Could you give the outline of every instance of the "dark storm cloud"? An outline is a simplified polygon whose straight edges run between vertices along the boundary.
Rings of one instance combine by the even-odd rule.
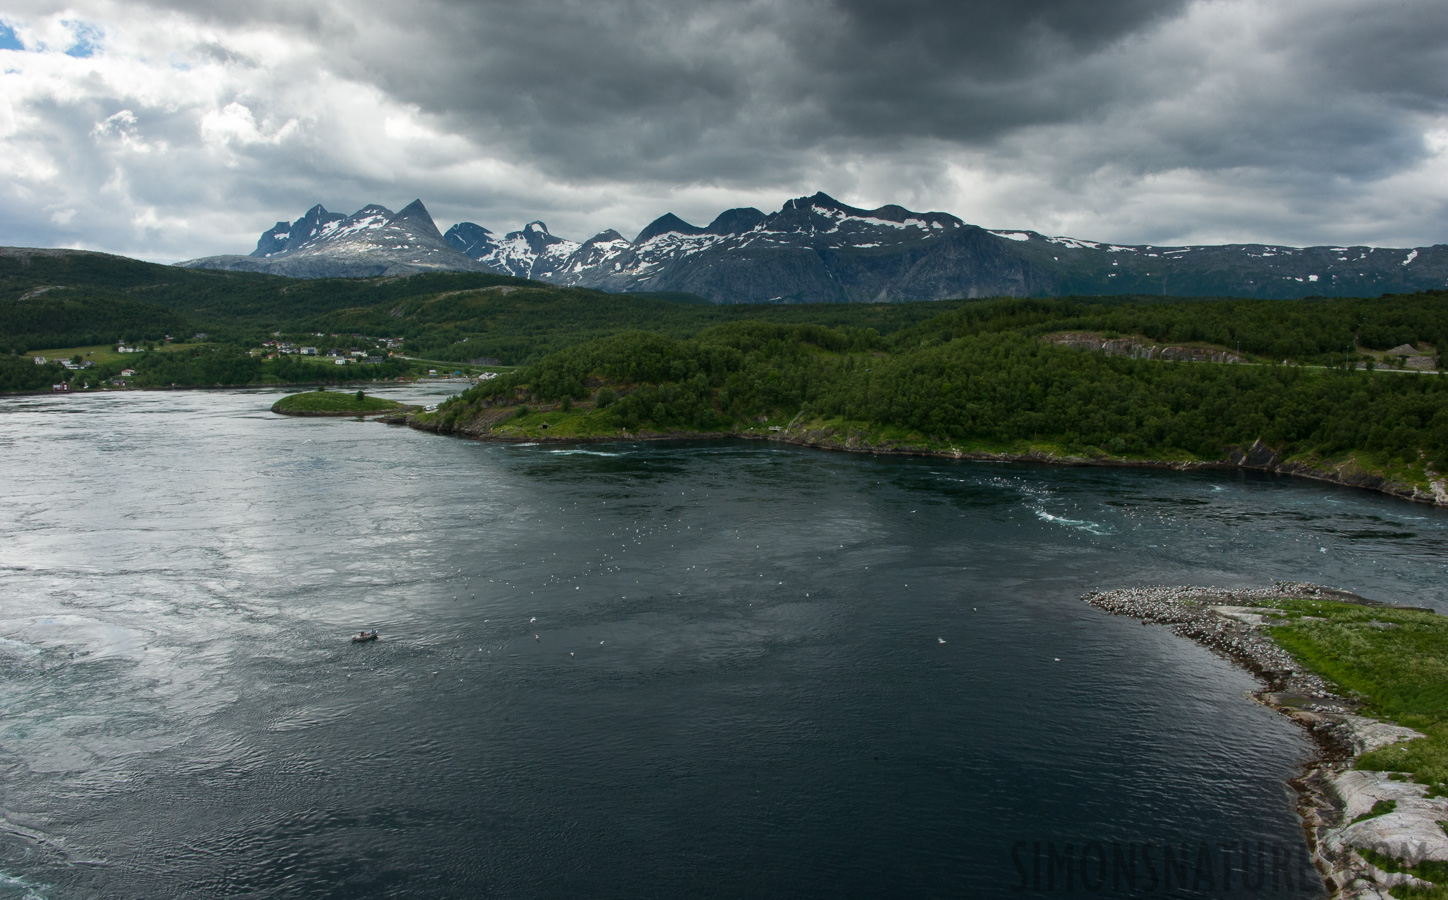
[[[1021,227],[1124,242],[1230,240],[1434,242],[1448,226],[1448,21],[1438,0],[1018,0],[1011,2],[916,0],[607,0],[518,3],[423,0],[389,5],[270,0],[241,4],[219,0],[75,0],[79,13],[49,11],[48,0],[14,0],[46,11],[52,41],[69,40],[56,23],[69,16],[132,44],[101,47],[97,72],[38,66],[8,107],[0,95],[0,137],[10,155],[7,219],[84,242],[96,218],[134,235],[210,234],[231,243],[319,201],[347,212],[367,202],[399,204],[421,194],[443,224],[465,217],[505,230],[540,215],[567,237],[583,238],[608,226],[632,233],[667,209],[702,222],[729,205],[770,205],[821,189],[861,205],[890,202],[953,212],[990,227]],[[124,110],[134,121],[98,126]]]
[[[1423,157],[1422,129],[1404,113],[1441,114],[1448,91],[1448,20],[1432,2],[1397,4],[1282,4],[1245,43],[1229,31],[1201,34],[1195,46],[1161,49],[1147,39],[1190,11],[1183,0],[944,2],[937,0],[824,0],[787,4],[750,2],[484,4],[431,0],[377,21],[333,22],[288,12],[338,43],[337,69],[439,117],[451,129],[538,166],[555,177],[592,181],[622,178],[664,182],[788,183],[815,166],[814,154],[844,156],[901,150],[924,138],[989,152],[1029,128],[1081,126],[1082,138],[1059,158],[1061,177],[1091,170],[1109,158],[1143,173],[1185,166],[1213,169],[1259,166],[1309,169],[1358,180],[1380,177]],[[1091,134],[1091,128],[1115,127],[1116,135]]]
[[[1114,72],[1073,72],[1081,61],[1116,45],[1142,29],[1180,12],[1183,3],[1112,0],[1087,5],[1059,2],[983,3],[842,1],[786,4],[737,2],[496,5],[481,14],[474,5],[441,0],[418,7],[401,29],[368,35],[354,66],[403,51],[401,60],[376,65],[375,73],[390,93],[446,118],[452,126],[578,177],[614,177],[629,171],[664,179],[750,176],[796,165],[790,155],[817,146],[897,145],[918,136],[984,143],[1023,125],[1077,120],[1110,101],[1121,78]]]

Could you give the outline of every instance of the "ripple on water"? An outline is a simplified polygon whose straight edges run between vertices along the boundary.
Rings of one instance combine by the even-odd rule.
[[[0,833],[1,897],[226,895],[718,896],[997,892],[1013,840],[1260,840],[1301,847],[1284,782],[1311,747],[1290,725],[1242,699],[1252,681],[1196,646],[1079,604],[1082,590],[1133,583],[1314,581],[1448,609],[1448,544],[1442,512],[1316,484],[1215,473],[1079,470],[848,456],[738,442],[572,447],[483,445],[368,424],[260,418],[274,392],[109,395],[92,416],[55,414],[92,398],[0,400],[8,430],[0,454],[13,504],[0,506],[0,756],[5,815],[99,866],[77,866],[17,834]],[[67,439],[67,478],[54,477],[53,446]],[[377,646],[348,642],[359,627],[380,628]],[[105,451],[107,431],[119,430],[127,452]]]

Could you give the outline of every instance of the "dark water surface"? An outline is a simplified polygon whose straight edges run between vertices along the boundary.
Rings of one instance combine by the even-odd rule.
[[[1251,679],[1168,632],[1098,612],[1078,600],[1084,590],[1158,582],[1258,586],[1298,578],[1448,611],[1448,515],[1429,508],[1332,486],[1245,474],[1089,470],[872,458],[750,444],[491,446],[351,420],[295,420],[267,413],[275,394],[182,392],[0,399],[0,897],[1012,897],[1066,893],[1047,853],[1089,855],[1070,870],[1076,894],[1097,886],[1097,857],[1146,843],[1220,854],[1182,888],[1112,885],[1110,866],[1100,896],[1316,896],[1297,864],[1276,867],[1308,885],[1271,891],[1271,852],[1304,857],[1287,781],[1312,751],[1300,730],[1246,699]],[[1246,888],[1232,846],[1269,854],[1265,884]],[[352,646],[348,634],[376,626],[382,642]]]

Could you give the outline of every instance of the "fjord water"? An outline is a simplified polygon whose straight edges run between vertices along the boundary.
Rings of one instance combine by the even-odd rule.
[[[1293,854],[1294,887],[1201,880],[1148,896],[1315,896],[1287,783],[1312,750],[1302,731],[1246,698],[1254,682],[1219,658],[1158,628],[1103,614],[1079,601],[1083,590],[1155,583],[1249,586],[1300,578],[1448,612],[1448,515],[1430,508],[1327,485],[1248,474],[1069,469],[843,455],[749,442],[532,446],[481,444],[348,419],[289,419],[269,414],[272,392],[181,392],[0,400],[0,897],[1004,897],[1065,892],[1032,872],[1032,847],[1243,844]],[[374,626],[383,640],[354,646],[350,633]],[[1135,896],[1107,879],[1098,896]]]

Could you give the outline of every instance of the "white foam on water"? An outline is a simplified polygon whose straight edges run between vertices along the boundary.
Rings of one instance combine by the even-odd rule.
[[[1113,533],[1113,529],[1099,523],[1092,522],[1088,520],[1078,520],[1054,515],[1039,507],[1033,507],[1032,510],[1037,517],[1044,521],[1059,524],[1095,535],[1107,535]]]
[[[620,452],[611,452],[581,449],[553,449],[545,452],[552,454],[569,456],[574,455],[584,455],[606,457],[617,457],[626,455]]]
[[[40,891],[49,887],[44,885],[36,885],[22,878],[0,871],[0,898],[19,900],[48,900]]]

